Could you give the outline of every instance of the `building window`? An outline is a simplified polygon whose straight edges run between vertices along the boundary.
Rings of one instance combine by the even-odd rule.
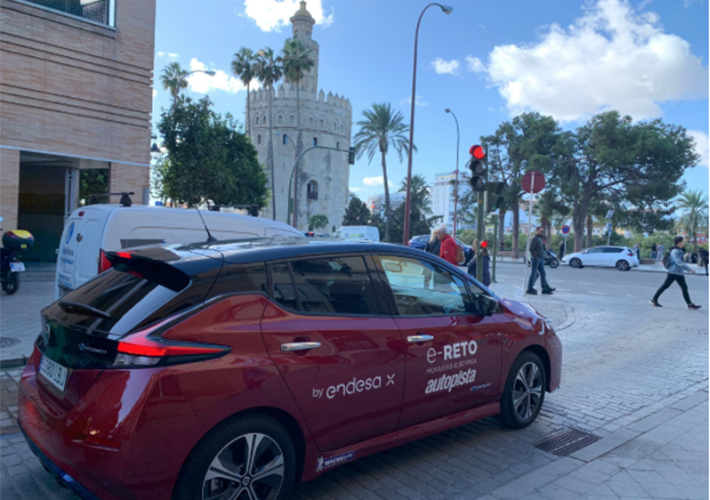
[[[317,146],[318,145],[318,141],[316,137],[314,137],[313,140],[313,146]]]
[[[278,115],[277,120],[277,124],[281,125],[283,122],[283,117],[282,115]]]
[[[340,149],[340,143],[338,142],[336,142],[336,149]]]
[[[318,198],[318,185],[316,181],[310,181],[307,185],[307,199],[312,200],[317,200]]]
[[[288,136],[285,134],[283,134],[282,139],[282,144],[288,144]]]
[[[255,123],[258,127],[259,123],[259,119],[258,115],[255,119]]]
[[[68,1],[46,0],[27,0],[30,2],[52,10],[56,10],[100,24],[110,26],[114,26],[113,16],[114,0],[95,0],[90,2],[86,2],[77,0]]]
[[[323,119],[320,119],[319,123],[319,127],[322,129],[326,128],[325,127],[325,123]]]
[[[261,143],[261,137],[260,133],[257,137],[257,144],[260,145]]]

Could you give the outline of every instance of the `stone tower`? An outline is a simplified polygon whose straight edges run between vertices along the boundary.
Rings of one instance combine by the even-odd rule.
[[[312,39],[312,29],[315,21],[306,8],[306,1],[301,1],[299,10],[290,19],[292,26],[292,35],[310,49],[315,62],[314,66],[300,82],[300,109],[303,151],[315,145],[348,150],[351,140],[352,108],[348,99],[318,89],[319,57],[319,44]],[[312,215],[322,214],[328,217],[328,226],[319,231],[331,233],[341,225],[348,199],[349,166],[346,152],[313,149],[304,154],[298,166],[298,205],[295,209],[297,228],[304,231],[308,229],[308,220]],[[271,218],[274,202],[276,207],[276,220],[291,224],[293,220],[287,220],[289,205],[289,178],[294,166],[298,131],[297,124],[297,104],[295,83],[287,80],[272,93],[275,188],[268,206],[260,213],[262,217]],[[267,163],[269,124],[268,94],[265,89],[252,91],[250,108],[251,124],[251,139],[257,150],[260,163],[264,166],[271,187],[271,172]]]

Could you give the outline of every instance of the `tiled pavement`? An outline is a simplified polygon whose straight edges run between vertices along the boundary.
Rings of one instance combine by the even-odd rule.
[[[53,281],[23,281],[19,290],[16,294],[9,296],[4,294],[0,295],[0,361],[5,362],[29,357],[32,351],[32,347],[41,327],[40,314],[41,309],[53,302]]]
[[[665,309],[636,308],[636,304],[623,295],[613,298],[569,293],[529,300],[539,311],[554,318],[566,352],[562,389],[548,397],[542,415],[533,426],[518,432],[501,428],[491,419],[465,426],[356,461],[297,488],[292,497],[297,500],[369,499],[409,499],[554,500],[561,499],[708,498],[707,310],[694,314],[680,308],[675,294],[664,299]],[[58,488],[17,436],[11,433],[0,437],[2,498],[19,499],[72,498],[71,494]],[[532,446],[554,431],[571,427],[589,431],[604,439],[567,458],[559,458]],[[697,302],[707,305],[707,295],[690,289]],[[12,379],[19,371],[4,372]]]

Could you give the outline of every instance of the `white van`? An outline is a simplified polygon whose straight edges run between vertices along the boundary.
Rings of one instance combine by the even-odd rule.
[[[335,237],[337,238],[349,240],[358,240],[376,242],[380,242],[379,231],[377,227],[367,226],[343,226],[335,233]]]
[[[104,253],[142,245],[206,242],[208,237],[200,217],[200,212],[212,236],[218,240],[245,239],[259,237],[281,236],[303,238],[302,233],[283,223],[271,220],[234,214],[188,209],[142,206],[125,206],[114,204],[94,204],[74,210],[65,225],[59,248],[55,281],[55,300],[81,285],[111,266]]]

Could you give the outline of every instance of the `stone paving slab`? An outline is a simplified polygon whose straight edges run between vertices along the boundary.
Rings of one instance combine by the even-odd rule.
[[[34,343],[41,328],[41,320],[40,311],[45,307],[53,302],[53,281],[37,281],[33,282],[23,282],[18,292],[10,296],[0,293],[0,361],[3,367],[23,365],[31,354]]]

